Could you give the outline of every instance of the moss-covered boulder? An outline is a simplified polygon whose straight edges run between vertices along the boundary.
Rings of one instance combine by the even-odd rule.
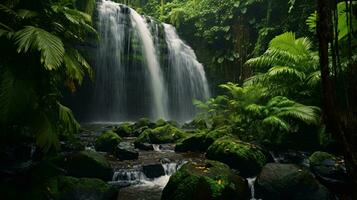
[[[117,190],[106,183],[99,179],[87,178],[77,178],[66,176],[60,176],[52,179],[49,184],[48,189],[53,199],[60,200],[89,200],[87,199],[94,200],[113,200],[117,199]]]
[[[156,126],[156,124],[152,122],[147,118],[142,118],[140,119],[136,122],[134,126],[135,126],[135,129],[137,129],[141,127],[146,127],[144,126],[151,128],[155,128]]]
[[[120,127],[115,128],[114,132],[118,134],[121,137],[129,137],[133,136],[133,133],[135,129],[134,124],[130,123],[126,122],[128,123],[124,123],[119,126]]]
[[[231,127],[227,126],[224,126],[217,129],[208,132],[208,133],[204,131],[194,134],[178,142],[175,147],[175,151],[180,152],[185,152],[190,151],[194,152],[197,151],[202,152],[206,151],[211,144],[216,140],[224,136],[231,135],[232,131]]]
[[[156,127],[159,127],[164,126],[168,124],[168,122],[163,119],[160,119],[156,121]]]
[[[350,181],[348,175],[347,175],[343,160],[338,158],[331,154],[324,152],[319,151],[314,153],[309,157],[311,171],[313,172],[321,183],[332,189],[336,191],[342,191],[347,189]]]
[[[165,187],[162,194],[162,200],[183,200],[181,199],[190,200],[230,200],[234,199],[245,200],[249,199],[249,190],[247,181],[232,172],[228,166],[222,163],[215,161],[206,160],[199,163],[191,162],[186,164],[173,175],[170,178],[169,182]]]
[[[112,179],[113,171],[109,163],[105,158],[105,157],[98,153],[94,151],[82,151],[66,156],[62,157],[57,160],[58,164],[65,170],[67,175],[76,177],[80,178],[84,177],[93,178],[98,178],[107,181]]]
[[[193,119],[195,120],[193,120],[190,122],[183,124],[182,128],[185,129],[206,129],[208,128],[206,123],[205,120]]]
[[[167,124],[167,125],[153,129],[147,129],[137,138],[135,142],[138,143],[146,143],[157,144],[172,143],[180,139],[185,137],[185,133],[179,129],[171,125]]]
[[[270,163],[265,165],[255,181],[255,187],[256,197],[261,198],[265,200],[283,200],[287,199],[296,200],[330,200],[330,194],[327,189],[323,186],[314,178],[310,172],[305,169],[293,164],[286,164]]]
[[[217,140],[208,148],[207,152],[206,157],[210,159],[220,161],[229,165],[231,168],[239,170],[240,174],[245,177],[250,177],[258,174],[266,162],[266,158],[264,154],[258,146],[252,144],[246,143],[232,137],[224,137]]]
[[[96,138],[95,143],[95,149],[98,151],[108,152],[112,152],[116,149],[115,148],[122,140],[114,131],[110,130],[103,132],[100,136]]]

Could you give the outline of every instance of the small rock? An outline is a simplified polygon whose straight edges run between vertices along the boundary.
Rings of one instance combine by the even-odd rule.
[[[165,173],[163,166],[159,163],[160,164],[156,164],[146,165],[142,166],[143,170],[143,172],[147,178],[157,178],[166,174]]]
[[[153,151],[154,149],[152,144],[147,143],[135,142],[134,144],[135,148],[146,151]]]
[[[120,142],[115,149],[115,153],[116,157],[120,159],[121,160],[133,160],[138,159],[139,153],[135,148],[133,144],[129,142]]]

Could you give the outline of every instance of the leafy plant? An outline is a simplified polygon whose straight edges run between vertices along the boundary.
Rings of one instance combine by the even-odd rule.
[[[0,56],[0,75],[1,79],[0,86],[0,127],[3,133],[12,134],[14,127],[22,127],[23,131],[32,137],[36,138],[37,144],[45,151],[59,147],[58,138],[60,134],[64,135],[78,132],[80,127],[70,109],[60,103],[62,85],[67,85],[71,92],[75,91],[76,86],[81,84],[85,75],[92,75],[91,68],[84,58],[75,47],[82,43],[89,34],[97,34],[91,25],[91,17],[87,14],[74,9],[74,5],[66,1],[60,1],[52,2],[40,1],[36,7],[32,7],[33,3],[27,4],[22,1],[16,3],[0,4],[0,44],[2,48]]]

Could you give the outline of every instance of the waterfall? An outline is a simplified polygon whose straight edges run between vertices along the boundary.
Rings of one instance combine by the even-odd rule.
[[[167,118],[167,98],[164,86],[164,82],[163,77],[158,60],[156,53],[152,36],[148,28],[147,22],[145,24],[144,18],[140,15],[134,10],[130,8],[131,18],[132,18],[133,26],[136,26],[139,33],[141,37],[141,40],[143,44],[145,55],[146,60],[149,68],[151,79],[151,88],[154,94],[153,96],[154,106],[154,110],[157,112],[153,114],[155,118]]]
[[[158,23],[151,19],[141,16],[134,10],[124,5],[106,0],[100,0],[98,4],[98,15],[97,24],[100,40],[97,47],[95,61],[93,65],[94,71],[93,92],[88,111],[89,121],[113,122],[124,121],[133,121],[143,117],[148,117],[153,120],[161,118],[175,120],[182,122],[192,119],[196,112],[192,103],[193,99],[206,100],[209,96],[208,85],[203,67],[198,61],[193,50],[180,39],[174,27],[170,25]]]
[[[169,71],[167,75],[169,81],[170,105],[170,116],[174,119],[181,121],[186,121],[192,118],[195,113],[195,109],[192,103],[193,99],[208,99],[209,95],[209,89],[204,69],[201,63],[198,62],[195,54],[192,48],[185,44],[179,37],[174,27],[168,24],[164,24],[164,27],[168,49],[168,67]]]

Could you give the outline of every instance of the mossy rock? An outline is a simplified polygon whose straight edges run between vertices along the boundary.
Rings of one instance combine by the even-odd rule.
[[[266,162],[266,158],[264,154],[258,146],[251,144],[243,142],[235,138],[227,136],[229,137],[224,137],[217,140],[208,148],[206,156],[210,159],[220,161],[229,165],[231,168],[239,170],[240,174],[245,177],[250,177],[258,174]]]
[[[133,133],[135,129],[134,124],[130,123],[124,123],[122,124],[113,131],[118,134],[121,137],[129,137],[133,136]]]
[[[152,122],[147,118],[142,118],[140,119],[136,122],[134,126],[135,126],[135,129],[137,129],[141,127],[146,127],[144,126],[151,128],[155,128],[156,126],[156,124]]]
[[[112,179],[113,171],[109,163],[105,158],[105,157],[98,153],[94,151],[87,150],[72,154],[68,156],[63,157],[57,161],[61,167],[67,171],[67,175],[76,177],[80,178],[84,177],[93,178],[98,178],[107,181]]]
[[[316,151],[318,152],[314,152],[309,158],[309,161],[311,166],[316,166],[320,165],[326,160],[336,160],[335,156],[333,156],[333,155],[326,152]]]
[[[147,129],[137,138],[135,142],[138,143],[146,143],[157,144],[172,143],[180,139],[185,137],[185,133],[179,129],[169,124],[164,126],[153,129]]]
[[[185,123],[182,127],[184,129],[206,129],[208,128],[206,122],[203,120],[193,119],[195,120],[190,121],[192,122]]]
[[[330,194],[327,189],[323,186],[314,178],[310,172],[305,169],[293,164],[268,163],[270,164],[265,165],[255,181],[255,187],[256,197],[261,198],[265,200],[283,200],[287,199],[296,200],[330,200]]]
[[[246,180],[233,173],[231,169],[225,164],[215,161],[206,160],[198,163],[194,162],[190,162],[186,164],[173,175],[170,178],[169,182],[165,187],[162,194],[162,200],[183,200],[181,199],[190,200],[230,200],[234,199],[245,200],[249,200],[249,188]]]
[[[156,121],[156,127],[159,127],[164,126],[168,124],[168,122],[163,119],[160,119]]]
[[[338,158],[331,154],[324,152],[319,151],[312,154],[309,158],[311,171],[315,174],[319,181],[327,187],[339,192],[347,192],[350,184],[350,179],[346,171],[343,160]]]
[[[199,151],[197,152],[202,152],[206,151],[211,144],[215,141],[220,138],[231,134],[233,129],[229,126],[224,126],[217,129],[210,131],[207,133],[204,131],[200,131],[199,133],[195,133],[191,136],[185,138],[177,143],[175,147],[175,151],[180,152],[185,152],[190,151],[194,152]]]
[[[53,199],[60,200],[71,200],[69,199],[78,200],[113,200],[117,199],[117,195],[118,191],[114,188],[109,185],[105,182],[99,179],[91,178],[77,178],[66,176],[61,176],[53,178],[48,185],[48,189]]]
[[[95,143],[95,149],[98,151],[108,152],[112,152],[116,149],[114,148],[123,140],[112,130],[108,130],[100,135],[100,136],[96,138]]]

